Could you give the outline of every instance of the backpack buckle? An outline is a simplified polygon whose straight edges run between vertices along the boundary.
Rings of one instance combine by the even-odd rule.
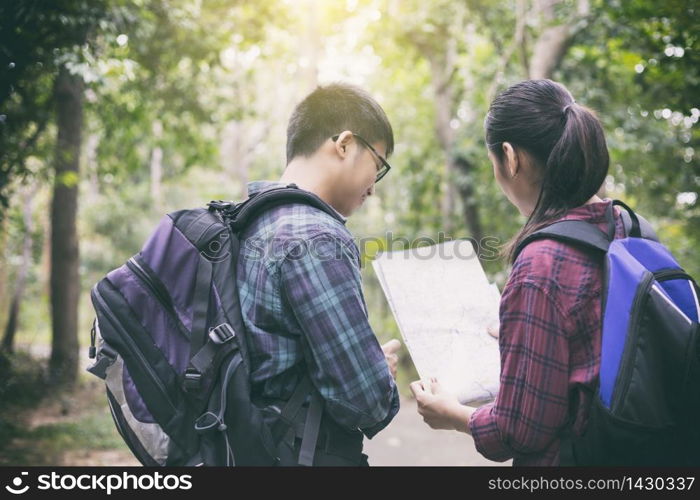
[[[225,223],[227,219],[233,218],[233,212],[237,205],[234,202],[218,200],[213,200],[207,204],[209,213],[216,213],[220,217],[221,221]]]
[[[202,375],[196,370],[191,368],[187,368],[185,372],[184,377],[183,386],[186,392],[190,392],[198,390],[200,387],[201,379]]]
[[[223,323],[215,327],[210,330],[208,335],[212,342],[218,345],[224,344],[231,340],[236,336],[235,332],[231,326],[227,323]]]
[[[105,380],[107,375],[107,369],[117,360],[118,353],[111,348],[108,344],[104,343],[95,357],[96,361],[91,366],[87,367],[87,371],[100,378]]]
[[[217,210],[224,211],[228,210],[232,207],[233,203],[229,201],[217,200],[213,200],[206,204],[208,205],[210,211]]]

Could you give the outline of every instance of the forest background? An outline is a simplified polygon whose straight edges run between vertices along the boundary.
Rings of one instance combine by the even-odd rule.
[[[98,446],[119,447],[103,399],[87,404],[84,394],[100,392],[84,371],[93,313],[88,293],[93,284],[136,252],[164,213],[218,199],[242,200],[248,180],[277,179],[283,170],[287,119],[296,103],[319,84],[345,80],[367,89],[384,107],[394,127],[397,148],[389,160],[393,168],[348,225],[361,244],[365,296],[372,325],[381,341],[401,337],[369,262],[378,252],[395,247],[401,237],[415,245],[447,236],[506,243],[524,222],[496,185],[484,143],[483,120],[491,99],[506,86],[527,78],[551,78],[566,85],[578,102],[596,110],[604,125],[611,156],[610,170],[600,194],[624,200],[648,219],[688,273],[700,277],[700,223],[698,142],[700,110],[700,15],[695,1],[506,0],[343,0],[206,0],[23,0],[0,4],[0,463],[51,463],[65,449],[84,446],[80,430],[96,428]],[[491,280],[503,286],[508,274],[508,263],[489,252],[481,261]],[[402,392],[417,375],[404,350],[399,380]],[[62,420],[43,422],[37,411],[62,414]]]

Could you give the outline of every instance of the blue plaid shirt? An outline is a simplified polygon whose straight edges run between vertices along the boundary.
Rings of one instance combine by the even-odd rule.
[[[316,208],[303,204],[288,204],[265,211],[244,231],[237,271],[240,299],[244,322],[249,334],[252,391],[255,397],[288,400],[303,375],[307,373],[324,400],[327,414],[343,427],[351,430],[360,429],[369,439],[387,425],[399,410],[398,392],[379,343],[369,324],[361,283],[359,250],[344,223]],[[258,180],[247,185],[249,195],[283,184]]]

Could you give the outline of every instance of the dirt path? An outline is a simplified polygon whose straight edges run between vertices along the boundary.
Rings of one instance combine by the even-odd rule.
[[[487,460],[476,451],[472,438],[465,434],[454,431],[434,430],[425,424],[417,412],[415,400],[402,398],[400,411],[390,425],[371,440],[365,440],[365,452],[369,457],[369,464],[375,466],[509,466],[512,462],[498,463]]]
[[[369,463],[374,466],[509,466],[511,462],[500,463],[488,461],[476,451],[472,438],[465,434],[454,431],[438,431],[430,429],[417,413],[415,399],[402,398],[400,411],[390,425],[371,440],[365,440],[365,452],[369,457]],[[125,445],[121,448],[101,449],[79,448],[58,453],[60,462],[54,465],[77,466],[135,466],[139,464]],[[75,395],[72,403],[68,405],[74,411],[68,411],[56,402],[43,406],[42,410],[29,419],[30,428],[75,420],[88,411],[106,414],[101,425],[113,426],[105,402],[103,412],[100,397],[86,408],[81,408],[81,396]],[[91,393],[100,392],[102,388],[96,379],[91,385]],[[41,348],[33,347],[33,355],[47,355]],[[81,357],[81,371],[87,363],[86,357]],[[118,443],[120,439],[115,429],[113,433]]]
[[[365,440],[365,452],[369,457],[369,463],[373,466],[509,466],[512,462],[498,463],[487,460],[476,451],[472,438],[467,435],[453,431],[438,431],[430,429],[417,413],[415,401],[411,399],[402,399],[400,412],[388,427],[371,440]],[[62,458],[63,465],[90,466],[135,466],[139,463],[126,450],[76,450],[65,453]]]
[[[369,457],[369,463],[373,466],[509,466],[511,462],[499,463],[487,460],[477,452],[470,436],[452,431],[438,431],[430,429],[416,412],[415,399],[402,399],[400,412],[388,427],[371,440],[365,440],[365,452]],[[107,450],[101,451],[77,450],[63,454],[63,465],[88,466],[138,466],[138,462],[125,450]]]

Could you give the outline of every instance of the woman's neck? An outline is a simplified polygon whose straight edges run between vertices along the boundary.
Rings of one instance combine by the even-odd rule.
[[[597,194],[592,197],[585,203],[583,204],[586,205],[596,203],[600,203],[604,201],[605,200],[601,199]]]

